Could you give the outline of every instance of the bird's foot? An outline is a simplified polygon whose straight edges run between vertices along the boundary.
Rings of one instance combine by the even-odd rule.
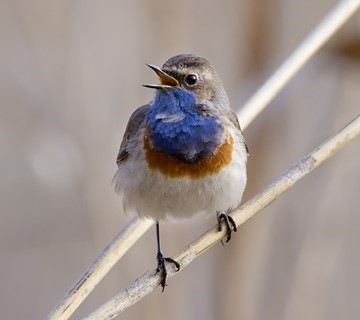
[[[164,291],[166,285],[167,287],[166,281],[167,275],[166,262],[172,263],[176,268],[176,272],[180,270],[180,264],[176,261],[173,259],[168,257],[164,257],[161,251],[159,251],[157,255],[157,265],[156,274],[159,273],[160,273],[160,284],[162,288],[162,291]]]
[[[227,232],[226,243],[231,240],[231,235],[233,231],[236,232],[237,230],[237,228],[235,222],[232,217],[225,212],[223,211],[217,211],[218,231],[222,231],[223,230],[223,226],[222,221],[223,223],[224,221]],[[221,240],[221,242],[224,246],[223,240]]]

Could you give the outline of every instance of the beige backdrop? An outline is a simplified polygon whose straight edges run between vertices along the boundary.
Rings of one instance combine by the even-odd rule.
[[[191,52],[204,56],[214,63],[223,81],[235,109],[239,108],[335,3],[335,0],[299,1],[262,0],[194,1],[92,1],[0,0],[0,153],[1,167],[0,192],[0,319],[43,319],[103,248],[127,222],[110,182],[116,169],[115,160],[127,119],[136,107],[150,100],[153,93],[140,85],[157,79],[144,63],[160,64],[176,53]],[[160,289],[123,314],[119,319],[244,319],[249,320],[358,319],[360,312],[360,255],[359,250],[360,232],[360,143],[357,139],[245,225],[225,248],[217,245],[170,281],[164,294]],[[245,200],[265,186],[292,164],[342,127],[359,113],[360,85],[359,44],[360,17],[358,14],[298,75],[245,132],[250,151],[248,184]],[[80,319],[155,265],[155,233],[153,229],[139,241],[90,296],[73,318]],[[215,223],[214,219],[163,225],[164,252],[172,256]]]

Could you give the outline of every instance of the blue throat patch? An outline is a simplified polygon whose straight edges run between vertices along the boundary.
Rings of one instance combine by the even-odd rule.
[[[196,98],[195,94],[180,87],[158,89],[152,102],[147,116],[150,130],[150,138],[156,150],[162,151],[185,162],[192,163],[212,155],[214,151],[219,145],[221,141],[221,126],[215,117],[202,115],[199,110],[200,106],[196,104]]]

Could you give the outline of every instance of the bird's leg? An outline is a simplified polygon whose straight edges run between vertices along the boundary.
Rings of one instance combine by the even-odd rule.
[[[160,234],[159,223],[160,222],[156,221],[156,227],[157,245],[158,249],[157,256],[157,266],[156,273],[160,273],[160,282],[162,289],[163,292],[166,285],[167,271],[165,262],[169,262],[175,265],[175,266],[177,270],[175,271],[179,271],[180,267],[179,263],[173,259],[168,257],[164,257],[161,251],[160,242]]]
[[[235,222],[231,216],[229,215],[224,211],[217,211],[218,231],[222,231],[223,227],[223,226],[222,222],[224,221],[227,231],[227,233],[226,242],[230,241],[232,232],[234,231],[235,233],[237,230],[237,228]],[[221,243],[224,245],[223,241],[221,239]]]

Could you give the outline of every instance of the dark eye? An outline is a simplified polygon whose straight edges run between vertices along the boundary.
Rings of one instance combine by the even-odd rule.
[[[190,74],[185,77],[185,82],[189,85],[191,86],[196,84],[198,80],[198,76],[195,74]]]

